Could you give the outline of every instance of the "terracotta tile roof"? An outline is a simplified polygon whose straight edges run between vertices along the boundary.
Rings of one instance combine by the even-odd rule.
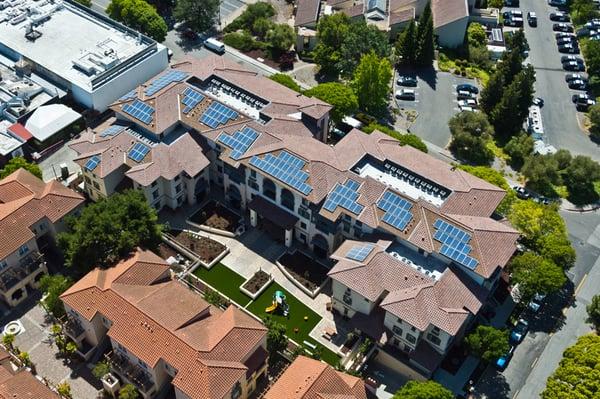
[[[412,20],[410,19],[415,19],[415,9],[416,8],[412,7],[407,9],[390,13],[389,20],[389,25],[391,26],[400,23],[406,22]]]
[[[298,0],[297,6],[294,27],[302,26],[307,24],[316,23],[319,15],[320,0]]]
[[[13,374],[2,367],[1,369],[5,371],[0,376],[0,399],[59,399],[59,396],[45,385],[29,372],[25,370],[20,371],[13,375]]]
[[[162,359],[179,371],[171,383],[191,398],[221,398],[232,389],[234,383],[244,377],[248,368],[243,364],[254,352],[254,348],[265,340],[266,330],[260,323],[233,306],[223,311],[208,304],[199,296],[177,281],[165,281],[165,272],[168,276],[168,267],[164,261],[154,254],[139,250],[131,257],[121,262],[111,269],[92,271],[63,294],[61,299],[89,321],[99,312],[113,322],[107,334],[131,353],[152,367]]]
[[[446,25],[462,18],[467,18],[469,15],[468,4],[468,0],[432,0],[431,4],[434,26],[436,28]]]
[[[327,364],[304,356],[298,356],[273,386],[269,390],[265,395],[263,399],[367,399],[368,392],[363,382],[358,378],[337,371]]]
[[[362,3],[358,3],[348,8],[344,8],[340,10],[349,17],[352,18],[357,17],[364,14],[364,4]]]
[[[0,243],[0,261],[10,254],[35,236],[29,227],[45,218],[54,223],[68,214],[83,203],[84,199],[78,194],[54,180],[50,182],[45,183],[24,169],[19,169],[0,181],[0,229],[3,233]]]

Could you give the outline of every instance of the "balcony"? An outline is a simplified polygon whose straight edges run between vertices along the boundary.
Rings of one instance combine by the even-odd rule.
[[[43,255],[38,252],[32,252],[24,258],[20,260],[19,265],[7,268],[0,275],[0,290],[6,292],[35,272],[44,266]]]
[[[79,340],[83,335],[85,331],[81,324],[81,322],[73,317],[67,316],[63,323],[64,329],[65,329],[65,333],[75,341],[79,341]]]
[[[122,377],[135,385],[142,393],[147,394],[154,389],[155,385],[151,375],[139,365],[131,361],[129,357],[118,352],[110,352],[107,356],[109,362],[114,371]]]

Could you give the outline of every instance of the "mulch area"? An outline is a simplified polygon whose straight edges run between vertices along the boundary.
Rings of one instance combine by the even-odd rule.
[[[322,285],[322,284],[327,278],[327,274],[328,270],[322,265],[311,258],[298,251],[292,254],[287,253],[278,259],[279,263],[298,281],[304,286],[310,290],[313,291]]]
[[[171,230],[169,233],[175,240],[178,243],[197,255],[203,262],[208,263],[212,262],[217,256],[223,252],[226,248],[223,244],[206,237],[196,237],[191,235],[190,233],[179,230]]]
[[[246,282],[243,287],[250,292],[254,294],[260,290],[269,280],[270,276],[265,271],[259,270],[253,275],[251,279]]]
[[[234,233],[239,224],[241,217],[215,201],[211,201],[189,218],[193,222],[198,224]]]

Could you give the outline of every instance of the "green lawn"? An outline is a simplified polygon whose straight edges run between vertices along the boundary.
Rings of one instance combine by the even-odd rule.
[[[193,273],[203,281],[210,285],[243,307],[251,300],[248,296],[241,292],[239,288],[245,280],[244,278],[221,263],[218,263],[208,270],[201,266],[196,269]]]
[[[276,312],[272,314],[272,318],[276,321],[286,326],[287,330],[287,336],[302,345],[305,340],[314,344],[318,344],[308,335],[321,319],[321,317],[301,302],[295,297],[286,292],[281,286],[273,282],[266,291],[261,294],[258,298],[247,307],[248,310],[263,319],[267,314],[264,310],[272,304],[273,295],[276,290],[280,290],[284,292],[286,296],[286,300],[289,306],[289,312],[288,317],[284,317],[281,312]],[[339,358],[335,353],[323,347],[322,355],[322,359],[330,364],[334,365],[338,362]],[[306,315],[307,320],[303,320]],[[293,331],[297,328],[298,332]]]

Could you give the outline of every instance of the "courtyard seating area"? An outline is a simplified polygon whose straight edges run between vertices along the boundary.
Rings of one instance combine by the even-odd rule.
[[[188,219],[195,224],[202,225],[215,229],[226,231],[232,233],[234,233],[241,223],[242,217],[215,201],[210,201]]]

